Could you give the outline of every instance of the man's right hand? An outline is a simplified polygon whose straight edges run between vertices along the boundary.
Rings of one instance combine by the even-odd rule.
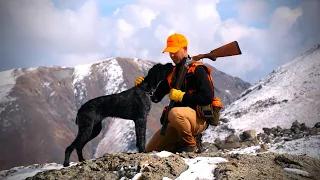
[[[143,76],[139,76],[136,80],[134,84],[134,86],[136,86],[141,83],[144,79],[144,77]]]

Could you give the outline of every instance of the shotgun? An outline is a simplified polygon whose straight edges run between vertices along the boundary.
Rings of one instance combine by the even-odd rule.
[[[231,56],[243,54],[242,53],[240,49],[237,41],[234,41],[227,44],[213,50],[209,53],[205,54],[200,54],[192,57],[193,60],[195,61],[199,61],[200,59],[207,58],[215,62],[216,58],[221,57]]]
[[[205,54],[201,54],[191,57],[184,59],[181,65],[182,66],[176,81],[174,88],[179,90],[181,87],[183,81],[184,81],[186,74],[188,70],[188,66],[193,62],[201,60],[199,59],[207,58],[213,61],[216,61],[216,58],[230,56],[238,55],[242,54],[238,44],[236,40],[232,42],[227,44],[213,50],[209,53]],[[160,134],[164,136],[165,134],[168,123],[168,116],[169,112],[173,107],[175,102],[171,100],[170,103],[165,112],[162,126]]]
[[[176,81],[174,85],[174,88],[179,90],[181,87],[187,73],[189,64],[193,61],[192,60],[189,56],[188,58],[183,59],[181,66],[181,68]],[[163,123],[160,134],[164,136],[167,128],[168,122],[168,116],[169,112],[174,106],[174,101],[172,100],[171,99],[170,103],[165,112]]]

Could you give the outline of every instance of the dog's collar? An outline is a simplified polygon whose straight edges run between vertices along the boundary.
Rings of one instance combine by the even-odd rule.
[[[163,80],[162,80],[157,83],[159,84],[157,84],[155,89],[153,90],[151,89],[149,93],[150,96],[153,96],[155,91],[157,90],[159,85]]]
[[[163,80],[162,80],[157,83],[159,84],[157,84],[155,89],[153,90],[150,86],[149,88],[147,84],[144,84],[142,83],[138,85],[136,86],[138,87],[148,94],[149,96],[153,96],[155,91],[156,91],[159,85]]]

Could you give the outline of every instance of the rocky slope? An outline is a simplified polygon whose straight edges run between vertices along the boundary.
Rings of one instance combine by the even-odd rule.
[[[294,121],[313,127],[319,121],[320,117],[320,45],[316,45],[304,54],[285,64],[277,68],[267,76],[256,83],[241,94],[240,97],[230,104],[221,113],[221,119],[222,123],[216,128],[210,127],[206,132],[204,136],[204,141],[213,142],[217,137],[224,138],[233,133],[241,133],[246,130],[253,129],[258,133],[263,132],[263,128],[272,128],[278,126],[282,128],[289,128]]]
[[[77,127],[74,122],[76,112],[80,105],[92,98],[102,95],[121,92],[133,86],[135,79],[141,75],[146,76],[148,69],[155,63],[151,61],[137,59],[117,58],[110,58],[100,62],[72,67],[45,67],[12,69],[0,73],[0,170],[10,168],[15,166],[49,162],[62,162],[65,149],[73,140],[77,132]],[[87,144],[84,149],[84,156],[88,158],[100,156],[107,152],[127,152],[135,150],[134,142],[135,140],[133,122],[121,119],[113,119],[107,118],[104,122],[104,126],[101,134],[92,141]],[[228,104],[243,92],[249,84],[241,80],[232,77],[217,70],[213,71],[214,80],[222,79],[222,82],[229,84],[228,90],[233,96],[226,95],[225,103]],[[160,126],[159,120],[163,107],[169,102],[166,97],[162,102],[157,104],[153,104],[148,120],[148,126],[147,137],[149,138]],[[71,157],[72,162],[77,160],[75,152]],[[220,88],[219,82],[216,82],[217,89]],[[225,92],[223,88],[218,91]],[[225,94],[220,94],[222,98]]]
[[[202,153],[179,153],[173,154],[168,152],[138,153],[123,153],[105,154],[100,157],[82,162],[71,163],[71,167],[63,168],[61,164],[54,163],[42,164],[36,164],[24,167],[22,166],[13,168],[8,170],[0,171],[0,177],[7,179],[71,179],[150,179],[172,179],[183,180],[188,179],[192,180],[197,179],[283,179],[317,179],[320,171],[320,121],[313,127],[309,127],[302,123],[294,122],[289,129],[275,128],[264,128],[264,133],[256,134],[255,130],[249,130],[238,136],[234,134],[222,140],[216,140],[215,143],[204,142],[202,148]]]

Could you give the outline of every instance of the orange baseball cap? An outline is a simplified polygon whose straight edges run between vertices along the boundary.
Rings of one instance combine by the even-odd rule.
[[[188,42],[185,36],[181,34],[176,33],[171,35],[167,38],[167,46],[163,51],[162,53],[166,52],[170,52],[173,53],[177,52],[180,48],[188,46]]]

